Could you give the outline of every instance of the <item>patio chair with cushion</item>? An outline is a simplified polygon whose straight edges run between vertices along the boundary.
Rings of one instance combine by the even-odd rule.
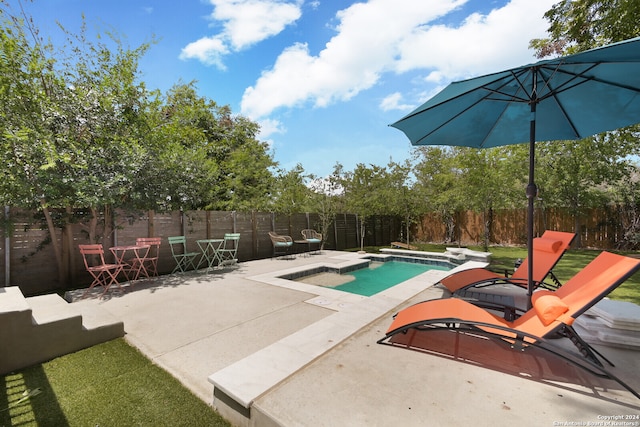
[[[117,279],[118,274],[122,271],[123,266],[120,264],[106,264],[104,257],[104,250],[101,244],[88,244],[86,245],[79,245],[79,251],[83,257],[86,270],[91,274],[93,280],[89,288],[83,293],[82,298],[86,296],[90,290],[96,286],[102,287],[103,291],[100,296],[101,298],[110,289],[111,285],[116,284],[121,291],[124,291]]]
[[[640,260],[606,252],[602,253],[556,291],[540,290],[534,292],[532,299],[533,307],[512,322],[490,311],[459,298],[434,299],[418,303],[402,310],[396,314],[384,337],[378,343],[418,350],[427,342],[429,331],[448,329],[472,338],[483,339],[489,338],[508,343],[513,350],[524,351],[533,347],[558,355],[567,361],[598,376],[613,379],[640,399],[639,394],[605,369],[598,357],[613,365],[580,337],[572,326],[575,319],[581,315],[627,279],[640,268]],[[579,354],[568,350],[561,343],[555,344],[559,335],[570,339],[578,349]]]
[[[172,274],[178,271],[183,272],[187,271],[190,268],[196,270],[195,261],[196,258],[201,255],[200,252],[188,252],[187,247],[186,236],[175,236],[167,238],[171,249],[172,255],[176,263],[176,267],[173,269]]]
[[[311,252],[311,245],[317,245],[316,252],[319,252],[321,246],[322,240],[322,236],[323,235],[312,229],[305,229],[300,231],[304,239],[307,243],[309,247],[309,252]]]
[[[561,284],[552,271],[555,266],[570,246],[575,236],[575,233],[552,231],[548,230],[540,237],[533,240],[534,261],[533,280],[535,286],[550,289],[557,289]],[[528,263],[526,258],[510,277],[503,276],[483,268],[475,268],[459,271],[448,276],[439,282],[451,292],[457,295],[462,296],[472,288],[478,288],[498,284],[512,284],[526,288],[528,280]],[[547,277],[551,277],[551,282],[545,282]]]
[[[284,235],[280,235],[274,232],[267,232],[271,240],[273,248],[273,257],[280,255],[288,256],[291,249],[293,245],[293,240],[290,236]]]
[[[224,241],[221,248],[219,250],[219,259],[221,265],[233,265],[237,264],[237,252],[239,244],[240,233],[226,233],[224,236]]]

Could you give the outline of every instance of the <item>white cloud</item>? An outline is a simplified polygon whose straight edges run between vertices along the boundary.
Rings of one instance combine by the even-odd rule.
[[[286,133],[286,130],[281,122],[277,120],[273,119],[263,119],[258,122],[260,130],[256,138],[261,141],[266,142],[270,149],[274,148],[275,143],[271,136],[277,134],[282,134]]]
[[[542,0],[533,2],[529,0],[513,0],[502,8],[493,10],[488,15],[472,14],[458,27],[450,27],[439,25],[428,27],[416,27],[399,44],[399,59],[396,63],[396,71],[401,72],[422,68],[431,70],[428,80],[434,82],[464,78],[496,71],[525,64],[534,60],[532,51],[528,50],[528,43],[533,38],[544,36],[548,23],[541,17],[557,0]]]
[[[253,118],[265,116],[280,107],[293,107],[311,100],[315,106],[322,107],[339,100],[348,100],[361,91],[369,88],[377,82],[382,72],[390,70],[397,52],[397,46],[403,35],[422,22],[440,17],[464,2],[460,0],[407,0],[400,2],[396,0],[371,0],[367,3],[357,3],[337,13],[338,25],[336,29],[337,33],[317,56],[311,56],[305,44],[296,44],[284,50],[277,59],[272,69],[264,72],[253,87],[246,89],[240,106],[244,113]]]
[[[381,110],[386,111],[396,110],[407,111],[413,109],[412,105],[405,104],[401,104],[402,98],[403,100],[403,96],[400,92],[396,92],[386,97],[381,101],[380,106]]]
[[[264,119],[259,121],[260,130],[259,135],[259,139],[269,138],[268,137],[274,134],[282,134],[286,132],[281,122],[277,120],[273,119]]]
[[[224,65],[221,57],[230,52],[222,39],[218,37],[205,37],[188,44],[182,51],[180,55],[180,59],[197,59],[205,64],[218,66],[219,68],[224,69]]]
[[[270,37],[278,34],[288,25],[299,19],[301,15],[299,4],[268,0],[210,0],[215,7],[212,18],[224,22],[224,34],[235,50],[240,50]]]
[[[223,69],[222,57],[232,51],[240,51],[280,33],[287,26],[299,19],[301,15],[300,1],[288,2],[277,0],[209,0],[215,9],[209,17],[215,22],[221,22],[223,27],[222,32],[214,36],[202,38],[187,45],[180,54],[180,59],[197,59],[208,65],[215,65]]]
[[[456,27],[428,24],[465,5],[466,0],[370,0],[365,3],[356,3],[338,12],[336,34],[318,55],[311,55],[306,44],[298,43],[283,50],[271,69],[264,71],[254,85],[246,89],[241,102],[242,113],[254,119],[268,116],[279,108],[296,107],[310,103],[319,108],[338,101],[345,101],[376,84],[386,72],[402,73],[414,70],[425,70],[425,81],[440,83],[449,80],[476,75],[532,61],[532,52],[527,49],[530,38],[543,37],[548,26],[541,16],[558,0],[513,0],[500,9],[496,9],[485,15],[473,14]]]

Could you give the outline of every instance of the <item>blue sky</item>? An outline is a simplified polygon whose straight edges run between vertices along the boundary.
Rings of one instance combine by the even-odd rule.
[[[409,157],[411,145],[402,132],[387,126],[425,101],[451,82],[536,61],[528,47],[529,39],[545,37],[548,24],[542,16],[558,0],[372,0],[359,2],[328,0],[36,0],[25,5],[43,34],[59,39],[58,23],[76,33],[84,13],[90,34],[115,30],[132,49],[154,37],[158,40],[141,62],[142,78],[149,87],[165,91],[176,83],[196,80],[199,93],[261,124],[260,139],[269,143],[280,168],[290,170],[299,163],[307,173],[322,176],[329,175],[337,161],[350,171],[359,163],[385,166],[391,160],[400,162]],[[8,0],[15,9],[18,0]]]

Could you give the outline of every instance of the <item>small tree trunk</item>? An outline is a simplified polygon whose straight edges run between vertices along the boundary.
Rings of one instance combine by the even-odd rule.
[[[493,209],[489,208],[484,221],[484,242],[483,246],[485,252],[488,251],[489,247],[491,233],[493,218]]]
[[[89,222],[88,230],[89,238],[90,243],[97,243],[97,238],[96,240],[97,232],[98,216],[98,212],[96,208],[91,206],[90,210],[92,216]]]
[[[582,247],[581,234],[581,223],[580,218],[578,214],[574,214],[574,226],[576,235],[575,237],[574,244],[576,249],[578,249]]]
[[[59,243],[56,237],[56,231],[55,226],[45,199],[41,199],[40,203],[47,225],[50,236],[56,262],[57,269],[58,275],[58,282],[61,287],[65,281],[61,249]]]
[[[75,275],[75,264],[73,254],[73,228],[71,218],[72,220],[73,211],[71,207],[66,208],[65,222],[62,231],[62,270],[61,277],[65,278],[64,284],[68,284],[69,282],[74,283]]]
[[[409,236],[410,230],[410,217],[408,214],[405,219],[406,225],[406,242],[408,247],[410,244],[410,234]]]

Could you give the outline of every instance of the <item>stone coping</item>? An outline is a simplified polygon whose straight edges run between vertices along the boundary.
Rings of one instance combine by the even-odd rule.
[[[405,301],[433,285],[450,272],[433,269],[370,297],[366,297],[285,279],[281,277],[316,268],[322,268],[323,264],[319,263],[279,271],[251,277],[250,279],[276,286],[280,286],[319,295],[305,302],[333,309],[335,313],[302,329],[295,333],[209,376],[208,381],[214,385],[214,395],[223,400],[232,401],[242,409],[248,410],[256,399],[281,382],[345,340],[364,327],[385,315]],[[371,254],[352,254],[340,257],[344,260],[335,266],[344,268],[360,263]]]

